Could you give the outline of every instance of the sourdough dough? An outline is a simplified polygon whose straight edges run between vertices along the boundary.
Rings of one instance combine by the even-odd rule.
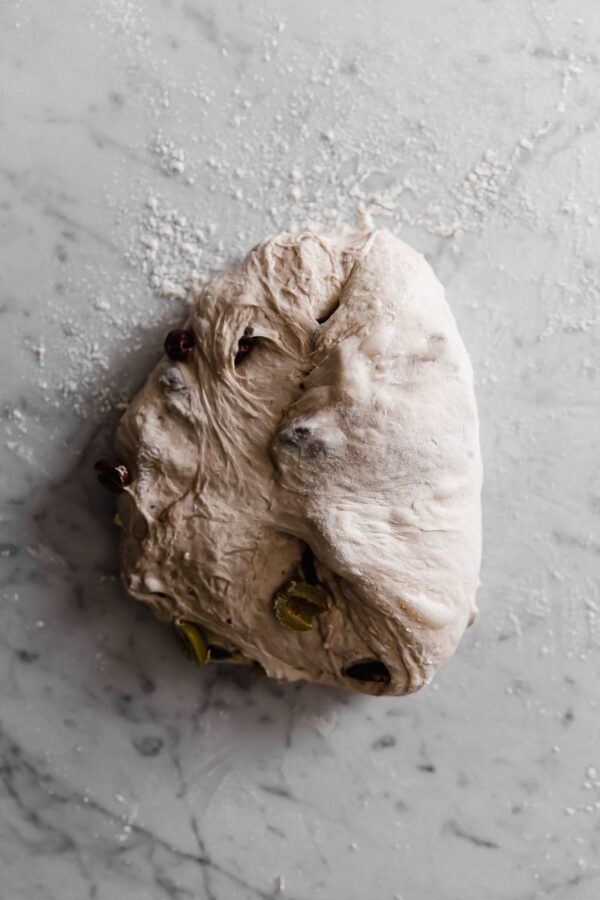
[[[286,681],[300,679],[342,686],[374,694],[404,694],[420,689],[452,654],[467,625],[473,621],[480,560],[480,495],[482,471],[471,366],[442,289],[424,258],[385,230],[331,238],[312,233],[282,234],[255,247],[240,265],[216,277],[195,297],[186,328],[192,332],[195,348],[182,362],[163,357],[120,421],[116,447],[132,478],[119,499],[123,577],[126,588],[168,623],[177,619],[199,624],[209,642],[259,664],[269,676]],[[327,607],[308,632],[287,631],[273,614],[273,596],[291,579],[307,580],[307,567],[326,593]]]

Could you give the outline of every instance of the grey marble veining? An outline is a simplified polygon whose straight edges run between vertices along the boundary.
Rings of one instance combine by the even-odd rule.
[[[600,318],[600,6],[593,0],[367,2],[148,0],[4,0],[0,4],[0,328],[2,377],[1,510],[0,900],[186,900],[310,900],[594,900],[600,893],[600,606],[599,322]],[[196,670],[181,658],[168,633],[118,587],[111,499],[97,488],[90,464],[108,449],[118,412],[159,352],[164,330],[180,320],[186,288],[280,228],[351,223],[357,218],[392,228],[426,254],[443,280],[476,369],[485,465],[485,546],[479,620],[435,685],[413,698],[377,700],[299,684],[283,687],[236,671]]]

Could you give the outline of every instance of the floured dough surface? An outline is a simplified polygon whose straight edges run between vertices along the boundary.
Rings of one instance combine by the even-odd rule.
[[[124,415],[118,429],[117,448],[132,478],[118,502],[122,531],[122,573],[127,588],[166,621],[196,622],[211,644],[260,664],[269,676],[284,680],[305,679],[377,694],[405,694],[424,686],[454,651],[464,631],[475,616],[481,541],[480,491],[482,474],[471,367],[441,286],[423,257],[386,231],[339,237],[283,234],[256,247],[239,266],[214,278],[195,299],[185,328],[193,333],[194,349],[182,362],[163,357]],[[308,631],[284,629],[273,612],[273,597],[292,579],[318,584],[327,604]],[[250,351],[235,361],[240,345]]]

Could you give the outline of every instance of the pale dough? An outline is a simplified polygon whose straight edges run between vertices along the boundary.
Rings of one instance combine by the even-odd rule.
[[[300,679],[348,687],[374,694],[405,694],[421,688],[453,653],[467,625],[473,621],[480,563],[482,470],[471,365],[439,282],[422,256],[385,230],[327,238],[314,233],[282,234],[257,246],[238,266],[212,279],[195,299],[187,325],[197,342],[189,359],[176,363],[164,357],[121,419],[116,447],[132,478],[120,499],[123,580],[130,593],[150,604],[163,621],[181,618],[200,625],[210,641],[259,663],[269,676],[286,681]],[[328,607],[309,632],[283,629],[273,614],[272,597],[293,576],[307,544],[313,550],[316,576],[327,592]],[[389,679],[362,682],[344,673],[350,665],[375,660],[385,664]],[[252,352],[235,367],[235,353],[246,329],[253,329]]]

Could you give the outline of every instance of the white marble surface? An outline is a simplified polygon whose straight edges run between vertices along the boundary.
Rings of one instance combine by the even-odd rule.
[[[596,0],[423,0],[416,4],[387,0],[257,0],[1,0],[0,5],[0,328],[2,371],[1,641],[0,896],[3,900],[244,900],[254,898],[349,900],[592,900],[600,895],[599,569],[600,565],[599,365],[600,7]],[[118,588],[111,499],[98,489],[89,464],[108,449],[119,408],[159,353],[164,329],[179,321],[186,282],[230,261],[270,232],[295,225],[352,222],[357,214],[392,228],[428,255],[443,281],[476,366],[485,462],[485,552],[478,622],[433,687],[411,698],[378,700],[302,685],[283,687],[241,675],[196,670],[180,657],[168,633]]]

